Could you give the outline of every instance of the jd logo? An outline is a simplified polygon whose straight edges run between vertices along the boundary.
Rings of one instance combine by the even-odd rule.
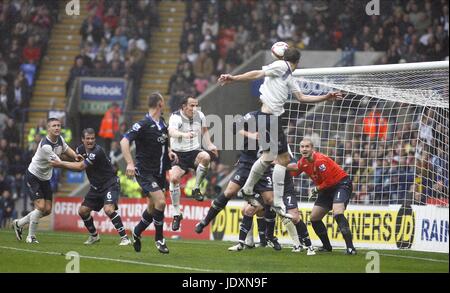
[[[75,15],[79,16],[80,14],[80,0],[70,0],[66,5],[65,10],[67,15],[71,16]]]
[[[215,218],[211,224],[211,228],[214,240],[222,240],[224,236],[227,220],[226,210],[222,210]]]
[[[411,248],[414,239],[415,221],[415,215],[411,207],[402,205],[397,215],[396,221],[395,236],[396,244],[398,248]]]

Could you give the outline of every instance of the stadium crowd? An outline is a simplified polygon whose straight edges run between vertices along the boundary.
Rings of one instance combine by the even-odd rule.
[[[17,216],[14,201],[23,195],[24,186],[23,179],[26,168],[30,161],[35,149],[21,147],[21,128],[18,123],[27,119],[27,109],[29,105],[36,75],[39,70],[41,57],[45,55],[52,25],[58,20],[58,0],[36,0],[34,1],[0,1],[0,34],[2,38],[0,45],[0,227],[5,224],[8,218]]]
[[[82,40],[80,54],[76,56],[66,86],[68,92],[75,78],[84,76],[103,77],[123,77],[133,82],[134,91],[133,104],[136,104],[145,62],[143,62],[150,44],[151,29],[158,26],[159,18],[155,1],[147,1],[143,0],[133,1],[90,0],[87,5],[88,15],[84,20],[80,29]]]
[[[230,72],[244,61],[249,59],[260,50],[267,50],[275,41],[284,41],[301,50],[333,50],[342,51],[344,56],[354,56],[347,52],[364,51],[381,51],[386,53],[377,63],[381,64],[405,62],[438,61],[448,57],[449,20],[448,15],[448,3],[444,0],[433,1],[401,0],[381,0],[380,15],[369,16],[365,14],[366,1],[352,0],[346,1],[344,6],[341,1],[282,0],[256,1],[237,0],[213,1],[187,0],[186,17],[180,42],[181,54],[177,69],[171,78],[168,88],[171,98],[171,109],[175,109],[181,97],[187,94],[201,94],[211,85],[216,83],[217,78],[221,73]],[[344,65],[352,65],[351,59]]]
[[[444,205],[448,204],[448,189],[449,179],[442,170],[448,170],[448,154],[444,153],[444,148],[448,143],[448,129],[438,122],[437,113],[434,109],[428,109],[423,116],[418,114],[417,109],[406,107],[407,111],[399,116],[408,117],[412,120],[400,122],[397,117],[391,117],[380,107],[374,107],[352,121],[350,129],[338,131],[335,135],[329,137],[310,127],[313,123],[307,123],[305,129],[305,135],[312,139],[317,150],[326,153],[337,161],[352,178],[354,186],[354,196],[351,203],[358,204],[426,204],[435,203]],[[301,176],[296,185],[303,201],[307,201],[308,189],[311,185],[305,176]],[[292,138],[295,127],[293,123],[289,131]],[[399,105],[394,105],[394,110],[388,111],[399,111]]]
[[[344,6],[338,1],[282,0],[257,1],[243,0],[209,1],[192,0],[187,2],[186,15],[180,40],[180,60],[168,86],[171,110],[177,109],[179,100],[187,94],[199,95],[215,82],[221,73],[229,72],[260,50],[267,50],[274,42],[282,40],[302,50],[336,50],[344,52],[365,51],[382,51],[386,53],[377,63],[389,63],[431,61],[448,58],[448,3],[444,0],[431,1],[403,0],[389,1],[381,0],[381,14],[372,16],[353,11],[365,11],[365,1],[348,0]],[[42,57],[45,53],[52,25],[58,21],[58,0],[53,0],[0,1],[0,95],[0,192],[2,205],[20,197],[23,190],[23,174],[42,135],[41,126],[36,126],[36,133],[28,139],[28,145],[22,148],[19,121],[23,121],[24,109],[28,108],[36,74]],[[158,26],[157,0],[124,1],[104,0],[89,0],[88,5],[89,14],[80,28],[82,39],[80,54],[75,58],[66,87],[68,91],[75,77],[86,76],[124,77],[133,80],[134,88],[139,90],[145,55],[148,51],[152,28]],[[369,142],[361,141],[358,146],[362,151],[351,154],[351,159],[341,162],[346,166],[373,166],[368,168],[352,167],[358,186],[357,202],[383,202],[385,190],[399,190],[397,198],[403,198],[411,193],[412,179],[407,164],[391,159],[379,159]],[[428,186],[415,201],[423,203],[428,195],[446,192],[449,178],[436,178],[421,185]],[[430,164],[435,168],[441,168],[442,156],[448,154],[443,150],[437,149],[425,156],[420,156],[422,170],[426,170],[425,164]],[[211,181],[223,178],[230,170],[218,162],[212,165]],[[407,184],[386,181],[387,175],[402,170],[405,165],[406,169],[399,181]],[[412,138],[411,143],[407,143],[400,148],[408,155],[415,146]],[[208,195],[216,194],[216,186],[210,183]],[[118,153],[113,141],[111,157],[117,157]],[[378,182],[383,182],[382,190],[376,188]],[[365,178],[373,178],[373,182],[364,183]],[[138,93],[135,89],[135,101]],[[393,146],[386,149],[397,149]]]

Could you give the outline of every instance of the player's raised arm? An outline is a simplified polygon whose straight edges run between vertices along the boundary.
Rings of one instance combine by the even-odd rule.
[[[237,81],[251,81],[261,79],[265,77],[265,72],[262,70],[253,70],[255,71],[250,71],[243,74],[238,75],[224,74],[221,75],[218,80],[219,84],[223,86],[229,83]]]
[[[296,91],[292,93],[298,101],[306,103],[317,103],[328,100],[337,100],[342,99],[342,94],[339,92],[330,92],[325,95],[315,96],[305,95],[298,91]]]
[[[123,154],[124,158],[127,163],[126,171],[126,175],[131,178],[132,177],[135,175],[135,171],[134,162],[132,158],[130,147],[130,142],[127,137],[123,137],[121,141],[120,142],[121,150]]]

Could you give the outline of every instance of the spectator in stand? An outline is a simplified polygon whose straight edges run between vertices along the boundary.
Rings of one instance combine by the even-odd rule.
[[[176,80],[172,83],[169,93],[170,91],[170,96],[169,105],[170,111],[173,112],[179,109],[181,105],[181,101],[187,94],[186,90],[190,87],[189,83],[184,79],[182,75],[176,75]]]
[[[89,75],[88,74],[88,69],[84,64],[83,57],[79,56],[77,56],[74,63],[74,66],[71,68],[68,80],[66,83],[66,94],[68,94],[70,89],[71,89],[73,83],[77,77],[81,77]]]
[[[364,133],[368,138],[373,140],[376,139],[380,139],[385,140],[387,136],[388,126],[388,122],[382,115],[376,107],[375,105],[372,109],[372,111],[367,114],[363,121],[364,128]]]
[[[7,140],[10,147],[15,147],[19,145],[20,141],[20,132],[16,124],[14,119],[10,118],[7,121],[7,122],[6,126],[3,131],[3,138]]]
[[[96,10],[94,9],[89,12],[89,16],[84,20],[80,30],[80,33],[82,36],[83,41],[93,42],[97,44],[100,44],[102,36],[103,36],[103,25],[101,20],[96,14]]]
[[[10,226],[10,222],[15,219],[17,218],[17,213],[15,209],[15,202],[11,195],[11,192],[8,190],[4,190],[1,195],[0,200],[0,228],[5,228]]]
[[[205,88],[205,87],[203,83],[208,83],[209,78],[214,71],[214,64],[212,58],[208,55],[207,51],[201,51],[198,57],[195,61],[193,65],[194,75],[195,73],[196,79],[193,81],[196,86],[197,93],[200,94],[203,89],[204,92]]]
[[[0,113],[4,113],[8,115],[10,114],[11,108],[10,110],[11,105],[11,101],[12,99],[8,93],[8,88],[7,83],[3,81],[2,83],[0,80]]]
[[[27,45],[23,48],[22,53],[22,59],[24,60],[28,60],[28,62],[31,62],[35,64],[40,60],[41,56],[41,50],[35,43],[35,36],[29,36],[27,40]]]
[[[284,15],[280,23],[278,24],[277,29],[277,35],[280,41],[288,41],[292,40],[294,35],[296,32],[296,28],[294,24],[292,23],[292,19],[290,15]]]

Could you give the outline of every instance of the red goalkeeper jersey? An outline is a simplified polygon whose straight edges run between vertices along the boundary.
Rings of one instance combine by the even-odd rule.
[[[309,162],[306,158],[301,158],[297,163],[298,167],[298,171],[292,174],[297,176],[304,172],[312,179],[315,185],[319,190],[323,190],[333,186],[340,182],[344,178],[349,175],[336,163],[332,159],[325,155],[321,153],[317,152],[313,152],[312,156],[313,158],[313,162]]]

